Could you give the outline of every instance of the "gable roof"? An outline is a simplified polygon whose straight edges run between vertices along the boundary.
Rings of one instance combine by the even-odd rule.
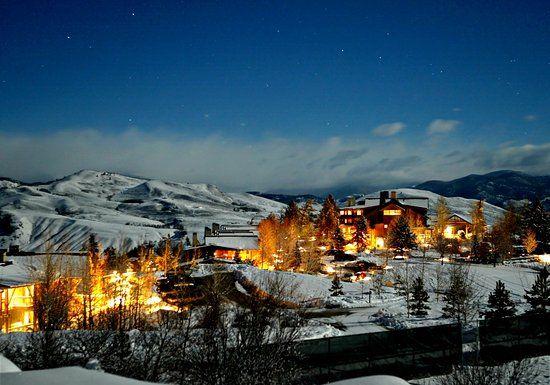
[[[217,246],[220,247],[238,250],[258,250],[259,248],[258,237],[254,235],[250,234],[251,235],[227,236],[205,236],[205,245]]]
[[[454,217],[456,217],[470,224],[472,224],[471,220],[468,218],[464,216],[460,215],[456,213],[452,213],[449,217],[448,220],[449,220]]]

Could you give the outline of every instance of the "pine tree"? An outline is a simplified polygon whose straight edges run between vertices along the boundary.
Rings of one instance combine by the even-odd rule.
[[[317,228],[318,238],[321,243],[327,245],[331,245],[334,233],[338,227],[339,223],[339,212],[338,207],[335,200],[333,196],[329,194],[324,202],[317,221]]]
[[[468,271],[459,266],[453,266],[450,272],[450,282],[448,290],[445,293],[443,300],[446,305],[442,308],[445,317],[454,318],[459,322],[465,322],[473,309],[473,290],[468,275]]]
[[[362,252],[366,249],[367,245],[367,238],[368,224],[366,219],[364,216],[360,216],[355,226],[355,231],[353,237],[353,241],[356,245],[358,252]]]
[[[87,245],[87,250],[89,260],[90,259],[92,266],[92,268],[96,268],[98,266],[99,262],[99,245],[97,241],[96,242],[95,234],[91,234],[90,233],[89,238]]]
[[[304,204],[301,210],[302,222],[304,222],[309,223],[314,222],[315,218],[314,200],[312,199],[308,199]]]
[[[427,292],[424,287],[424,282],[422,277],[417,277],[414,282],[412,289],[411,312],[412,316],[425,316],[428,314],[427,312],[430,308],[428,304],[429,296]]]
[[[336,273],[333,279],[331,288],[328,290],[331,292],[331,296],[339,296],[344,294],[343,291],[343,287],[339,277]]]
[[[346,243],[344,236],[339,226],[335,230],[332,242],[333,246],[335,250],[343,251]]]
[[[287,269],[293,270],[298,269],[301,264],[302,260],[302,257],[300,249],[298,242],[296,242],[295,246],[291,254],[290,254],[285,267]]]
[[[488,305],[489,310],[483,313],[487,320],[493,320],[500,319],[513,316],[516,312],[515,304],[510,297],[510,293],[505,287],[504,283],[499,280],[496,284],[495,290],[489,294]]]
[[[387,239],[387,243],[389,247],[397,249],[402,254],[404,249],[411,249],[417,247],[416,237],[411,230],[408,222],[406,218],[401,216],[396,220],[394,220],[390,226]]]
[[[440,255],[440,257],[443,264],[443,259],[448,251],[449,251],[449,246],[450,244],[449,239],[445,238],[442,234],[437,234],[434,239],[434,248]]]
[[[526,293],[524,297],[531,306],[531,312],[538,313],[545,313],[550,305],[550,289],[549,272],[545,266],[539,273],[531,289],[532,290],[526,290]]]

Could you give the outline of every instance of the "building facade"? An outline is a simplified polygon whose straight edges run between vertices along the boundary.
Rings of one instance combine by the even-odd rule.
[[[471,221],[463,216],[453,213],[448,220],[447,226],[445,227],[444,234],[445,237],[451,239],[470,239],[472,235],[471,233],[472,229],[472,225]]]
[[[356,229],[356,224],[362,216],[367,220],[368,226],[367,243],[370,249],[385,249],[385,242],[390,224],[400,216],[406,216],[409,221],[412,230],[415,234],[419,243],[424,243],[429,236],[429,232],[427,224],[427,215],[429,202],[427,198],[421,197],[398,197],[396,192],[381,191],[379,197],[367,197],[359,199],[355,205],[347,207],[342,207],[339,212],[340,218],[340,226],[347,241],[351,243],[347,247],[353,249],[352,239]]]

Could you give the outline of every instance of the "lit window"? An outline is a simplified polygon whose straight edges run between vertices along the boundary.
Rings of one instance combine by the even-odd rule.
[[[401,210],[384,210],[383,214],[386,216],[396,216],[401,215]]]
[[[347,213],[347,215],[352,215],[353,211],[352,213],[352,210],[348,210]]]
[[[359,215],[363,214],[362,213],[362,210],[356,210],[356,214]]]
[[[340,213],[340,215],[345,215],[345,210],[341,210]]]

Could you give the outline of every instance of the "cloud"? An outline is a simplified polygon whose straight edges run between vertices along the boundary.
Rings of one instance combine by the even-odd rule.
[[[456,120],[434,119],[429,125],[427,130],[428,134],[448,133],[455,130],[456,128],[461,122]]]
[[[511,169],[525,171],[529,171],[533,173],[540,174],[548,173],[550,162],[550,142],[538,145],[528,144],[520,146],[511,146],[501,147],[493,151],[488,151],[479,155],[475,164],[481,167],[489,169]]]
[[[36,134],[27,134],[0,132],[0,175],[27,181],[42,181],[68,175],[80,169],[96,169],[171,181],[214,184],[226,191],[238,191],[313,192],[317,193],[349,191],[354,188],[356,192],[371,192],[373,188],[405,186],[431,179],[451,179],[471,173],[487,172],[507,168],[533,173],[546,173],[550,162],[550,143],[519,146],[510,145],[492,148],[481,147],[481,144],[461,143],[459,138],[449,138],[444,145],[428,151],[417,142],[355,137],[334,137],[322,140],[275,138],[271,137],[247,140],[217,135],[198,137],[182,134],[134,129],[113,133],[93,129],[83,130],[65,130]]]
[[[524,115],[523,119],[528,122],[532,122],[538,119],[539,118],[535,115],[530,114],[525,116]]]
[[[401,122],[393,122],[395,123],[391,123],[383,124],[377,127],[372,130],[372,133],[377,136],[386,137],[395,135],[400,132],[405,128],[405,124]]]
[[[333,169],[342,166],[346,164],[351,160],[359,158],[368,151],[366,149],[358,149],[354,150],[346,150],[340,151],[334,156],[327,161],[326,164],[329,169]]]

